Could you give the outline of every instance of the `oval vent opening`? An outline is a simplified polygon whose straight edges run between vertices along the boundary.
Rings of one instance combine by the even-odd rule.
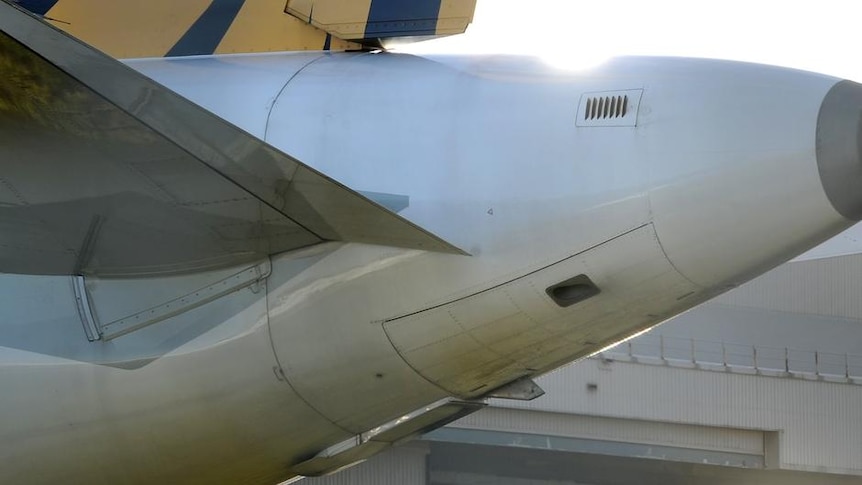
[[[592,297],[600,293],[600,289],[585,275],[582,274],[554,285],[546,289],[546,292],[555,303],[562,307],[567,307],[583,301]]]

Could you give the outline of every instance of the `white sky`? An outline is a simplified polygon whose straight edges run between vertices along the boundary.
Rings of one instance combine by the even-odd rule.
[[[862,81],[862,2],[850,0],[747,0],[698,1],[693,0],[478,0],[474,21],[466,34],[409,46],[400,50],[421,53],[507,53],[539,55],[558,65],[575,67],[592,65],[614,55],[661,55],[707,57],[751,61],[799,68]]]

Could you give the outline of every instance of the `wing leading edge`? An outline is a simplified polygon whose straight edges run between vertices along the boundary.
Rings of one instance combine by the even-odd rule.
[[[35,274],[139,275],[190,271],[233,264],[326,241],[348,241],[463,254],[453,246],[281,152],[107,56],[83,44],[7,2],[0,3],[0,141],[0,272]]]

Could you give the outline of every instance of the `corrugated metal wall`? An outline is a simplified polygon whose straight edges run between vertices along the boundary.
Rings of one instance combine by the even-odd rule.
[[[773,310],[798,314],[817,315],[862,319],[862,253],[847,256],[796,262],[783,265],[768,273],[716,299],[715,303]]]
[[[605,363],[593,359],[556,371],[538,380],[548,394],[532,402],[494,400],[494,406],[509,408],[618,418],[713,427],[715,435],[709,438],[710,442],[723,442],[729,449],[744,449],[752,445],[745,434],[729,434],[721,428],[779,431],[779,463],[781,468],[862,475],[862,386],[787,378],[703,371],[692,369],[621,362]],[[531,427],[527,414],[511,414],[512,423],[496,423],[495,426]],[[595,390],[590,390],[587,384],[596,384]],[[680,434],[678,439],[685,441],[685,434]]]

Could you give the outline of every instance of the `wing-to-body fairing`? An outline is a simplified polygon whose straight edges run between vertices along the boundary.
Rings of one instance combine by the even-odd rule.
[[[384,53],[300,53],[128,61],[126,68],[6,3],[0,3],[0,59],[19,82],[0,82],[1,195],[0,296],[0,481],[37,483],[276,482],[293,476],[327,474],[413,435],[479,409],[487,396],[530,398],[540,394],[529,378],[600,350],[745,281],[835,234],[860,218],[862,173],[858,146],[860,86],[831,77],[748,64],[686,59],[620,59],[585,73],[561,72],[529,58],[459,56],[430,58]]]

